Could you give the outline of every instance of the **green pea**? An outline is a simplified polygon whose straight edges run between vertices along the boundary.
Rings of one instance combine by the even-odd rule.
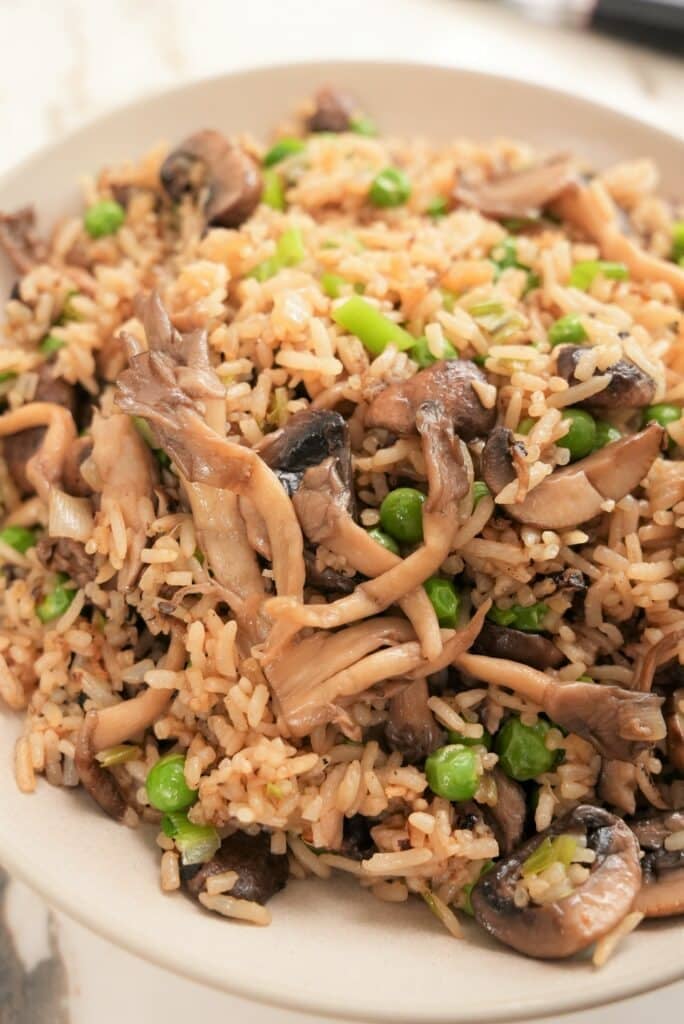
[[[642,420],[644,426],[653,422],[657,423],[664,427],[671,423],[676,422],[682,417],[682,407],[674,404],[666,403],[660,403],[648,407],[643,411]]]
[[[440,626],[447,628],[456,628],[461,600],[458,592],[453,583],[449,580],[438,577],[432,577],[425,581],[423,585],[437,616]]]
[[[449,729],[447,733],[450,744],[459,744],[473,747],[482,746],[489,752],[492,747],[492,736],[487,730],[483,730],[483,734],[481,738],[477,738],[465,737],[458,733]]]
[[[535,425],[537,421],[530,417],[525,417],[519,424],[517,429],[517,433],[524,435],[529,434],[532,429]]]
[[[578,314],[572,313],[564,316],[559,319],[549,328],[548,335],[548,339],[551,346],[556,346],[562,344],[580,344],[588,338],[586,331]]]
[[[146,783],[147,794],[151,805],[162,812],[166,813],[184,810],[196,802],[198,796],[197,791],[192,789],[187,785],[184,772],[185,758],[182,754],[172,753],[166,755],[158,760],[148,773]]]
[[[402,487],[391,491],[382,502],[380,509],[380,518],[382,526],[386,532],[400,542],[412,544],[421,541],[423,536],[422,513],[422,507],[425,501],[425,495],[416,489],[407,487]]]
[[[430,787],[435,794],[451,801],[464,801],[472,798],[479,787],[480,776],[477,756],[473,749],[458,743],[441,747],[427,758],[425,764],[425,773]]]
[[[36,545],[36,537],[35,532],[25,527],[17,525],[10,525],[0,531],[0,540],[22,554],[32,547]]]
[[[396,207],[404,204],[411,195],[411,185],[409,179],[403,171],[394,167],[387,167],[378,173],[371,184],[369,194],[370,201],[375,207],[383,208]]]
[[[500,608],[494,605],[486,615],[489,619],[499,625],[510,627],[527,632],[538,632],[542,630],[544,620],[549,610],[549,606],[542,602],[538,602],[526,607],[515,604],[508,608]]]
[[[448,202],[442,195],[431,200],[428,204],[425,211],[426,215],[435,218],[441,217],[447,214],[448,210]]]
[[[618,429],[605,421],[596,421],[595,450],[605,447],[608,444],[621,439],[622,435]]]
[[[433,365],[437,360],[430,350],[428,342],[425,337],[420,337],[411,348],[409,352],[410,357],[422,368]],[[450,342],[445,340],[441,359],[455,359],[459,358],[459,351],[453,347]]]
[[[43,623],[49,622],[63,615],[71,603],[76,593],[75,586],[66,587],[65,583],[69,580],[64,574],[58,572],[56,583],[52,590],[47,593],[43,599],[36,607],[36,613]]]
[[[569,423],[569,428],[566,434],[557,441],[558,445],[569,450],[570,454],[570,460],[573,462],[584,457],[594,450],[596,446],[596,423],[593,417],[588,413],[579,409],[570,408],[565,411],[562,417],[563,421]]]
[[[570,277],[570,286],[585,291],[590,288],[597,276],[601,275],[611,280],[627,280],[629,276],[629,271],[626,265],[620,262],[600,260],[588,260],[579,262],[573,266]]]
[[[272,208],[281,211],[285,210],[286,205],[283,182],[279,173],[274,169],[266,168],[263,173],[263,185],[261,201]]]
[[[58,351],[66,345],[66,342],[62,339],[55,336],[56,335],[48,334],[43,340],[40,345],[40,352],[47,355],[53,354]]]
[[[528,781],[550,771],[556,762],[556,754],[545,746],[545,738],[550,728],[550,724],[541,719],[532,726],[524,725],[518,717],[511,717],[496,736],[495,747],[501,767],[508,776],[518,781]]]
[[[472,492],[473,498],[473,509],[477,506],[481,500],[491,494],[489,487],[484,481],[476,480],[473,484]]]
[[[392,536],[377,527],[368,530],[368,534],[378,543],[394,554],[398,555],[401,553],[398,545]]]
[[[89,207],[84,216],[84,225],[89,235],[93,238],[98,238],[113,234],[121,227],[125,219],[125,211],[119,203],[113,200],[103,200]]]
[[[349,126],[349,130],[355,134],[368,137],[373,137],[378,134],[377,129],[373,121],[369,118],[365,116],[358,116],[350,119]]]
[[[279,140],[268,150],[263,159],[263,163],[264,167],[268,168],[290,156],[301,152],[306,148],[306,144],[302,139],[296,138],[284,138]]]
[[[672,247],[671,258],[674,262],[681,263],[684,258],[684,220],[676,221],[672,226]]]

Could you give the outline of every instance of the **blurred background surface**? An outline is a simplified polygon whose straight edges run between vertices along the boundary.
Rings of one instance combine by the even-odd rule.
[[[4,42],[0,69],[0,173],[32,151],[107,110],[148,92],[236,68],[308,59],[345,58],[411,59],[463,66],[523,77],[572,91],[642,117],[683,135],[684,60],[579,31],[561,30],[528,20],[491,0],[236,0],[0,0],[0,38]],[[249,1004],[205,989],[155,968],[104,942],[63,917],[51,915],[41,901],[22,886],[0,878],[0,1024],[188,1024],[189,1020],[239,1020],[248,1024],[304,1024],[310,1018]],[[684,983],[625,1003],[563,1018],[564,1024],[639,1024],[648,1019],[675,1019],[684,999]],[[454,132],[458,131],[458,101],[453,108]],[[282,113],[274,96],[274,120]],[[455,994],[459,984],[455,949]]]

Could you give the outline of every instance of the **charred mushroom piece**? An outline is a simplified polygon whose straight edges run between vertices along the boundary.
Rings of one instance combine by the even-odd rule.
[[[96,733],[98,725],[98,712],[92,710],[86,715],[77,738],[74,761],[79,780],[89,794],[108,816],[121,823],[125,820],[128,808],[125,798],[113,775],[98,763],[95,756],[99,748],[96,742]]]
[[[435,402],[442,407],[456,434],[466,441],[485,435],[493,428],[496,418],[496,408],[485,408],[472,384],[487,384],[486,377],[476,364],[467,360],[454,359],[436,362],[433,366],[420,371],[406,381],[388,386],[375,397],[367,410],[365,423],[369,427],[383,427],[395,434],[404,435],[416,433],[416,413],[425,402]]]
[[[179,201],[187,192],[196,195],[203,209],[207,224],[212,226],[237,227],[250,216],[260,201],[262,186],[261,173],[254,159],[243,149],[216,131],[204,130],[191,136],[167,156],[160,170],[160,181],[172,201]]]
[[[324,132],[341,133],[350,129],[353,116],[357,108],[354,98],[348,94],[330,86],[325,86],[318,90],[315,96],[315,109],[307,121],[307,129],[312,132]]]
[[[655,381],[634,363],[625,359],[621,359],[603,371],[596,371],[594,376],[609,374],[611,379],[609,383],[604,389],[580,404],[599,409],[641,408],[650,405],[653,401],[656,391]],[[574,373],[582,353],[586,351],[582,346],[568,345],[560,349],[557,361],[557,373],[571,385],[579,383]]]
[[[664,430],[658,424],[652,423],[642,431],[614,442],[574,464],[553,473],[527,494],[522,502],[502,506],[510,516],[520,522],[554,530],[571,528],[600,515],[607,500],[618,501],[636,488],[647,473],[662,448]],[[483,474],[485,481],[494,490],[494,485],[505,479],[501,460],[495,473],[491,470],[489,479]],[[497,460],[502,458],[503,446],[498,449]]]
[[[493,429],[488,436],[481,454],[480,466],[482,478],[493,494],[497,494],[516,478],[514,463],[514,451],[517,446],[524,454],[524,448],[520,443],[515,441],[512,431],[502,426],[498,426]]]
[[[677,841],[684,830],[684,812],[668,813],[653,815],[629,823],[645,853],[642,861],[643,884],[635,900],[634,909],[650,917],[674,916],[684,913],[684,849],[677,849]]]
[[[445,732],[439,727],[428,705],[429,692],[426,680],[418,679],[392,698],[389,705],[389,715],[385,730],[385,738],[390,749],[401,753],[406,763],[417,764],[424,762],[427,756],[444,743]]]
[[[514,853],[500,862],[476,884],[471,895],[474,914],[479,923],[497,939],[526,955],[543,959],[558,959],[568,957],[589,946],[614,928],[630,910],[641,883],[638,845],[633,834],[623,821],[600,808],[582,805],[524,844]],[[587,847],[596,854],[588,878],[568,895],[554,902],[517,906],[514,898],[517,885],[522,881],[524,864],[545,839],[554,839],[561,835],[585,837]]]
[[[260,452],[261,457],[275,473],[290,497],[299,489],[306,470],[319,465],[329,458],[333,459],[336,473],[344,489],[349,510],[353,513],[352,465],[348,426],[342,416],[336,411],[309,408],[293,415],[286,424]]]
[[[186,888],[192,896],[197,897],[204,888],[208,879],[214,875],[234,870],[238,877],[230,893],[231,897],[264,904],[286,886],[289,873],[288,859],[286,855],[272,854],[270,846],[270,835],[263,831],[254,836],[239,831],[224,840],[213,858],[197,870],[196,866],[182,867],[181,872]]]
[[[472,648],[473,653],[509,659],[542,670],[561,667],[565,659],[561,651],[548,639],[538,634],[525,632],[486,621]]]
[[[26,206],[10,214],[0,213],[0,246],[5,252],[16,270],[21,274],[26,274],[38,264],[44,261],[47,256],[47,246],[38,236],[35,230],[35,212],[32,206]]]
[[[497,801],[495,805],[488,809],[488,815],[501,853],[507,855],[517,848],[521,841],[523,836],[527,811],[525,793],[521,785],[506,775],[500,768],[496,767],[492,773],[497,789]]]
[[[345,818],[343,824],[343,837],[341,851],[343,855],[357,861],[362,861],[371,857],[376,851],[376,846],[371,833],[372,827],[377,823],[377,819],[369,819],[366,815],[356,814],[349,818]]]
[[[568,155],[556,155],[547,160],[520,171],[508,173],[474,187],[457,186],[454,193],[455,199],[462,204],[474,207],[489,217],[498,218],[537,218],[544,208],[564,192],[577,178],[573,160]]]

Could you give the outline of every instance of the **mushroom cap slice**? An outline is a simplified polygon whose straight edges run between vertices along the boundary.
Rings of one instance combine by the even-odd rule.
[[[579,525],[601,514],[605,500],[618,501],[637,487],[661,450],[664,431],[658,424],[653,423],[638,433],[621,439],[608,445],[571,466],[553,473],[531,491],[521,503],[504,506],[509,515],[520,522],[550,529],[564,529]]]
[[[621,359],[603,371],[596,371],[594,376],[604,373],[610,375],[610,381],[604,389],[580,404],[595,409],[609,409],[638,408],[648,406],[653,402],[656,392],[656,382],[637,365],[626,359]],[[581,356],[585,349],[581,346],[567,345],[560,349],[557,361],[557,373],[571,385],[579,383],[574,372]]]
[[[630,910],[641,885],[639,849],[635,836],[623,821],[603,809],[587,805],[580,805],[524,844],[510,856],[502,860],[476,884],[471,896],[475,917],[486,930],[502,942],[529,956],[545,959],[556,959],[568,957],[585,948],[614,928]],[[517,907],[514,901],[515,888],[522,876],[522,865],[545,838],[568,834],[585,834],[588,847],[596,854],[588,879],[565,898],[548,904]]]
[[[465,205],[474,207],[484,214],[494,218],[535,218],[551,202],[557,198],[578,179],[572,158],[567,155],[559,154],[525,169],[509,173],[470,188],[458,186],[454,193],[455,199]]]
[[[634,909],[649,917],[675,916],[684,913],[684,850],[668,849],[666,843],[671,836],[684,831],[684,812],[666,812],[633,819],[629,823],[644,853],[642,862],[643,870],[643,884],[636,898]]]

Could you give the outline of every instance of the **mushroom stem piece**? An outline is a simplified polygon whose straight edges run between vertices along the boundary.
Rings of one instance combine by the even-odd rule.
[[[47,503],[51,486],[61,480],[65,460],[70,447],[76,442],[76,428],[70,411],[59,405],[46,402],[33,402],[0,416],[0,438],[37,427],[47,427],[39,448],[26,464],[26,476],[42,500]]]

